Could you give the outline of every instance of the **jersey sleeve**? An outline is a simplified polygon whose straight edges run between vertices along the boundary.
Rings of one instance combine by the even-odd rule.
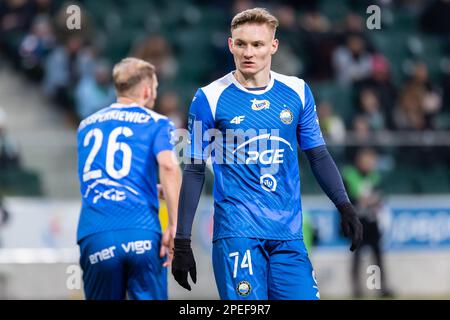
[[[206,96],[202,90],[198,89],[191,103],[188,117],[189,145],[187,149],[187,156],[194,159],[207,160],[209,153],[208,147],[210,144],[210,137],[207,130],[214,128],[214,121],[210,106]]]
[[[174,132],[175,128],[173,122],[168,119],[164,119],[158,121],[162,123],[160,124],[155,134],[153,148],[153,153],[155,157],[162,151],[170,150],[170,151],[174,149]]]
[[[298,142],[302,151],[303,151],[325,144],[320,128],[319,121],[316,111],[316,106],[313,95],[308,85],[304,82],[304,104],[302,109],[300,113],[299,121],[297,125],[297,136]]]

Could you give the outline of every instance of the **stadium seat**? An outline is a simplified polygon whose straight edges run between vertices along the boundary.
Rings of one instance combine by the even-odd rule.
[[[25,170],[18,168],[17,169],[3,170],[0,171],[0,186],[1,194],[11,196],[39,196],[43,195],[43,192],[39,175],[33,171]]]
[[[418,18],[416,14],[415,13],[408,10],[395,10],[393,17],[393,22],[390,26],[390,30],[403,31],[409,32],[412,30],[416,30],[417,26]]]
[[[413,35],[408,36],[407,40],[409,57],[412,59],[424,61],[428,66],[430,78],[434,80],[438,80],[440,75],[440,67],[441,59],[443,56],[442,39],[437,36],[430,35],[426,34],[422,34],[418,33]]]
[[[345,16],[349,9],[348,2],[347,0],[340,1],[330,0],[321,0],[319,4],[319,11],[324,15],[332,22],[337,22],[342,20]]]
[[[408,167],[402,166],[398,166],[393,170],[383,175],[382,185],[381,186],[383,193],[388,194],[408,194],[414,191],[419,189],[415,181],[414,176],[414,169]]]
[[[450,189],[448,177],[448,173],[445,167],[437,166],[424,170],[419,170],[417,176],[419,185],[422,193],[427,193],[440,194],[438,193],[448,194],[450,191]]]
[[[340,86],[333,81],[328,81],[330,82],[314,83],[310,84],[312,92],[314,93],[316,102],[323,100],[330,102],[333,107],[334,112],[342,117],[346,124],[350,124],[352,118],[355,111],[352,107],[352,92],[351,88],[344,88]]]
[[[408,55],[406,42],[408,37],[408,32],[405,32],[396,30],[389,31],[389,37],[387,37],[385,33],[377,32],[370,33],[370,39],[376,48],[389,60],[392,78],[395,83],[400,84],[403,79],[402,63]]]

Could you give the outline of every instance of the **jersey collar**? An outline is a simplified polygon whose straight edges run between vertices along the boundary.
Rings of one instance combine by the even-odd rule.
[[[267,92],[273,87],[274,83],[274,75],[272,71],[270,71],[270,79],[268,84],[266,88],[262,90],[249,90],[240,84],[236,79],[233,74],[236,71],[231,71],[228,76],[233,84],[239,89],[248,93],[254,94],[258,95],[263,94]]]
[[[127,104],[117,103],[113,103],[111,106],[111,108],[128,108],[137,107],[141,107],[141,106],[135,103]]]

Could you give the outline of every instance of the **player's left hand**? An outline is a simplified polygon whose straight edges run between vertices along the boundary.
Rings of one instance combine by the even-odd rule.
[[[194,284],[197,279],[196,264],[195,259],[192,251],[190,239],[175,239],[174,254],[175,255],[172,267],[172,273],[175,279],[179,285],[190,291],[191,291],[191,287],[188,281],[188,275],[189,273]]]
[[[171,265],[172,264],[173,256],[173,251],[174,250],[170,249],[174,247],[175,229],[173,228],[168,227],[166,231],[163,233],[161,241],[160,254],[161,259],[165,256],[167,257],[166,261],[163,263],[163,267],[167,267]]]
[[[341,226],[345,236],[351,238],[352,242],[350,249],[353,253],[361,244],[363,237],[363,227],[360,221],[352,204],[350,203],[346,203],[341,205],[337,206],[338,209],[341,214]]]

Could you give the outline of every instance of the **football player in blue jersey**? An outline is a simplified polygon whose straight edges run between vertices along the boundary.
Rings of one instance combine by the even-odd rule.
[[[230,51],[234,55],[235,70],[197,91],[190,107],[188,124],[190,132],[188,154],[190,161],[184,168],[179,207],[172,273],[176,281],[186,289],[191,290],[187,274],[196,282],[196,266],[190,242],[193,221],[204,181],[205,161],[211,156],[215,176],[214,196],[213,268],[220,299],[320,299],[318,287],[302,235],[302,215],[297,146],[306,154],[316,179],[341,214],[341,225],[345,234],[352,239],[351,252],[358,247],[362,238],[362,226],[348,197],[339,172],[325,145],[319,126],[314,99],[309,87],[302,79],[271,72],[271,59],[278,49],[278,40],[274,38],[278,20],[266,10],[261,8],[253,8],[237,14],[231,22],[231,36],[228,41]]]
[[[173,150],[173,123],[166,117],[151,110],[155,102],[158,84],[154,68],[150,63],[134,58],[125,58],[114,67],[113,74],[117,97],[117,102],[97,112],[81,121],[78,130],[78,169],[82,199],[82,204],[77,235],[81,255],[80,262],[83,272],[84,291],[86,299],[155,299],[162,300],[168,298],[167,287],[167,267],[171,265],[173,255],[172,248],[175,235],[181,175]],[[158,173],[168,210],[168,228],[162,232],[158,214]]]

